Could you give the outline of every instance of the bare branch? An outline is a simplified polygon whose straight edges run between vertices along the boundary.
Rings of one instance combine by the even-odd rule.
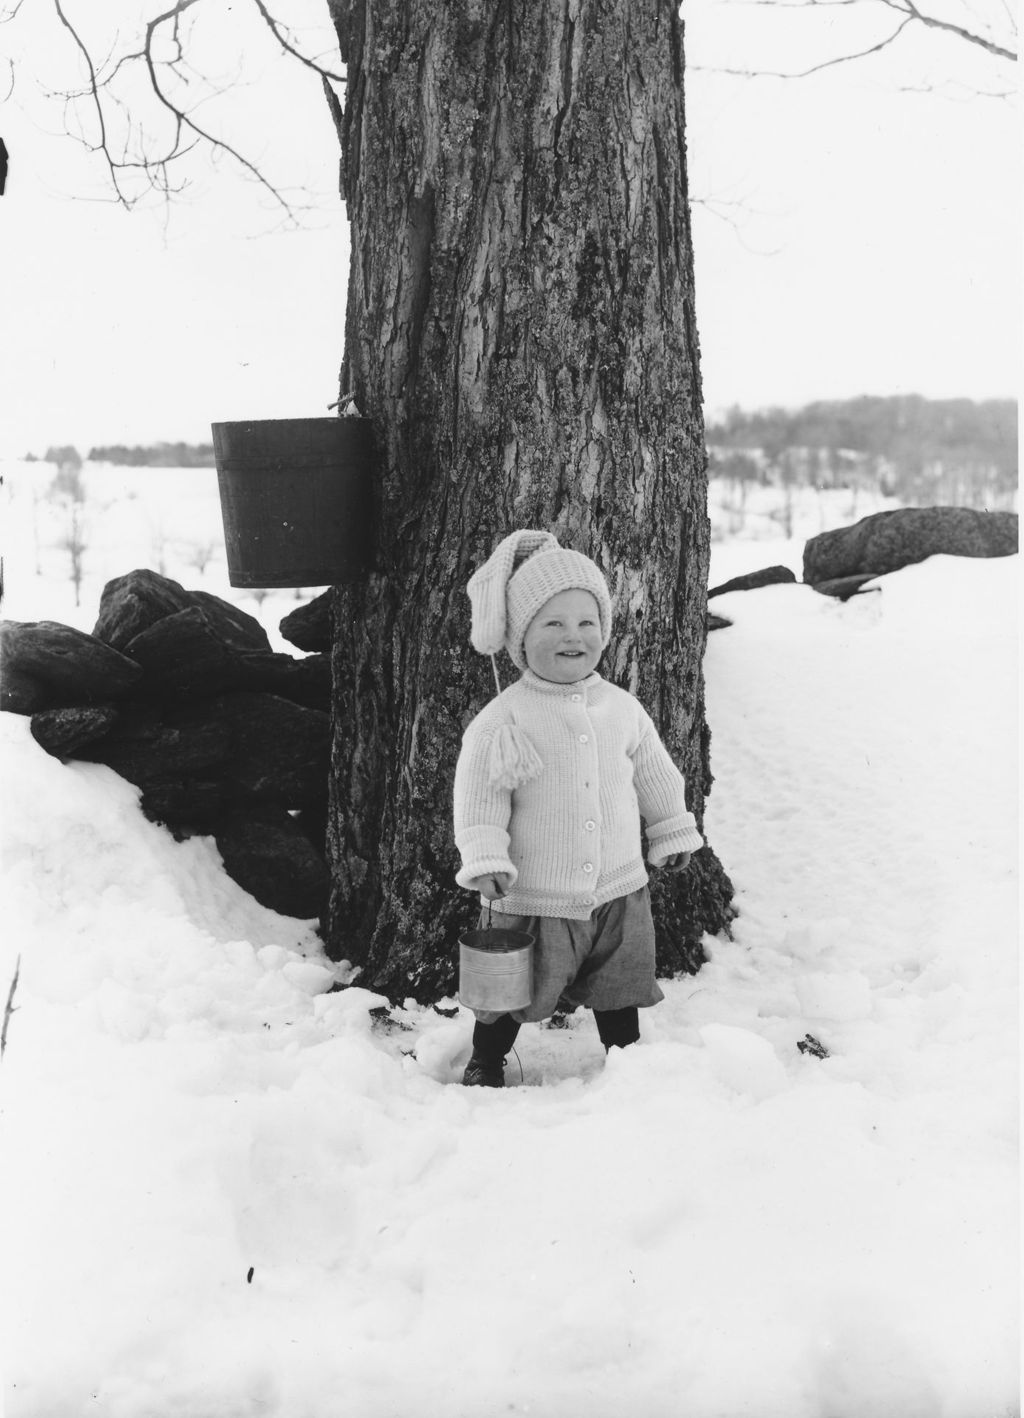
[[[112,187],[120,204],[130,209],[133,204],[126,198],[119,185],[117,167],[111,155],[108,143],[104,110],[100,97],[100,87],[96,71],[90,54],[79,33],[66,17],[61,4],[61,0],[53,0],[54,9],[62,25],[68,30],[86,65],[90,81],[89,92],[92,97],[100,133],[100,142],[90,150],[100,152],[106,161]]]
[[[1016,62],[1019,56],[1013,51],[975,32],[953,23],[924,13],[918,9],[913,0],[882,0],[892,8],[903,12],[926,27],[953,34],[968,43],[981,47],[992,55]]]
[[[172,116],[175,134],[174,143],[165,162],[182,153],[182,134],[186,129],[210,145],[213,150],[223,152],[229,156],[244,170],[282,207],[290,221],[295,222],[294,208],[251,160],[247,158],[231,144],[198,125],[192,117],[170,99],[161,85],[153,52],[155,38],[160,27],[169,20],[174,20],[177,40],[177,23],[181,14],[200,0],[178,0],[174,7],[148,22],[143,55],[153,92],[159,102]]]
[[[3,1017],[2,1029],[0,1027],[0,1058],[1,1060],[6,1049],[9,1022],[15,1010],[14,999],[19,979],[21,958],[20,953],[17,959],[14,973],[9,990]]]
[[[711,197],[690,197],[690,208],[699,208],[715,219],[722,222],[730,228],[743,249],[753,255],[764,257],[778,256],[781,247],[762,248],[749,241],[745,233],[744,223],[752,214],[763,215],[744,200],[733,200]]]
[[[937,17],[922,10],[915,0],[874,0],[903,17],[895,31],[868,48],[819,63],[805,70],[789,72],[766,70],[723,68],[715,66],[690,66],[698,70],[740,77],[804,78],[840,64],[864,58],[889,47],[910,24],[947,33],[966,43],[982,49],[994,57],[1016,62],[1018,55],[1015,50],[967,26]],[[732,0],[733,4],[795,10],[829,10],[863,6],[871,0]],[[1007,10],[1010,26],[1016,36],[1015,19],[1005,0],[1000,1]]]
[[[1007,100],[1013,97],[1017,91],[1015,87],[984,89],[963,84],[953,80],[947,80],[934,84],[913,84],[897,85],[896,93],[927,94],[936,96],[952,103],[966,103],[981,99]]]
[[[166,198],[184,189],[188,181],[172,182],[169,169],[202,144],[216,157],[223,154],[271,197],[290,225],[297,225],[302,204],[270,179],[260,165],[229,139],[197,117],[202,105],[237,84],[213,82],[191,65],[189,49],[193,33],[184,26],[190,12],[195,12],[202,0],[164,0],[165,9],[143,22],[138,36],[122,53],[97,59],[82,29],[70,16],[70,0],[52,0],[54,12],[71,38],[84,65],[85,79],[80,90],[64,90],[65,130],[104,160],[115,201],[129,210],[149,191]],[[344,82],[343,77],[300,51],[290,32],[275,19],[262,0],[255,0],[256,7],[281,50],[327,81]],[[132,70],[145,72],[150,93],[164,119],[154,127],[136,121],[133,100],[117,91],[123,77],[130,82]],[[8,18],[12,18],[24,1],[17,0]]]
[[[757,7],[779,9],[795,9],[826,8],[830,9],[856,6],[864,4],[866,0],[730,0],[731,4],[737,6]],[[881,3],[887,3],[887,0],[881,0]]]
[[[740,77],[773,77],[787,79],[804,78],[833,67],[860,59],[879,52],[892,44],[913,20],[914,16],[906,16],[893,32],[877,43],[863,50],[833,58],[799,71],[746,70],[705,66],[690,66],[698,70]],[[761,0],[761,3],[775,3],[775,0]],[[804,0],[809,4],[817,3],[817,0]]]
[[[325,69],[300,51],[285,37],[280,26],[267,9],[262,0],[252,0],[256,8],[284,51],[318,74],[323,79],[345,84],[347,80],[346,76]]]

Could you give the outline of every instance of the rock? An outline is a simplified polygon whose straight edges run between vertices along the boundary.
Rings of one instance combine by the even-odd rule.
[[[45,621],[26,623],[7,621],[0,624],[0,663],[4,681],[12,677],[15,702],[29,703],[32,707],[15,712],[33,712],[38,709],[87,705],[118,699],[138,685],[142,675],[139,665],[94,636],[57,622]]]
[[[62,760],[75,757],[84,746],[104,736],[118,719],[118,711],[111,705],[90,707],[77,707],[49,709],[33,714],[30,725],[31,735],[45,751]]]
[[[310,602],[299,607],[284,617],[279,624],[280,633],[290,643],[305,651],[322,652],[330,650],[332,641],[331,592],[327,591]]]
[[[190,592],[193,603],[203,610],[221,632],[226,640],[240,649],[249,649],[257,651],[269,651],[271,647],[268,635],[258,620],[231,603],[206,591]]]
[[[790,568],[779,565],[775,565],[736,577],[708,591],[708,599],[730,592],[757,589],[768,585],[779,584],[796,583],[797,578]]]
[[[232,807],[229,792],[223,783],[212,779],[197,777],[184,778],[172,777],[164,780],[152,779],[142,791],[141,805],[144,815],[150,820],[168,827],[177,838],[212,833],[218,823]]]
[[[163,789],[167,784],[198,777],[206,779],[221,775],[232,747],[230,728],[209,714],[205,704],[169,707],[156,702],[141,701],[123,706],[115,723],[101,740],[84,744],[75,756],[90,761],[104,763],[129,781],[146,790]]]
[[[297,658],[282,654],[273,654],[253,659],[247,667],[253,681],[251,687],[264,690],[301,705],[329,713],[331,706],[331,678],[330,655],[320,654]]]
[[[826,1059],[830,1057],[830,1051],[814,1036],[807,1033],[802,1040],[797,1041],[797,1048],[801,1054],[808,1054],[819,1059]]]
[[[137,569],[106,583],[101,596],[98,617],[93,630],[95,636],[117,649],[122,649],[137,635],[167,616],[188,608],[190,603],[188,594],[179,583],[147,569]]]
[[[234,813],[216,828],[214,835],[228,875],[262,905],[285,915],[308,919],[322,915],[326,909],[330,883],[327,865],[285,811],[264,807]]]
[[[206,705],[207,717],[225,730],[231,746],[224,770],[225,781],[238,793],[271,800],[289,808],[315,807],[322,802],[327,790],[330,747],[330,715],[269,694],[241,692],[219,696]]]
[[[857,574],[814,583],[811,588],[818,593],[834,597],[840,600],[845,601],[858,594],[864,594],[863,588],[868,583],[876,579],[875,574]],[[880,587],[870,587],[870,591],[879,591]]]
[[[144,790],[145,806],[168,821],[187,822],[211,800],[209,782],[220,783],[225,803],[252,798],[268,800],[289,808],[316,807],[326,794],[329,755],[329,715],[265,693],[238,692],[169,705],[154,701],[141,701],[122,707],[116,722],[101,740],[84,744],[75,756],[105,764]],[[181,785],[180,808],[173,789]]]
[[[143,668],[148,692],[168,695],[194,693],[214,694],[226,689],[251,687],[252,680],[246,656],[252,653],[273,653],[243,651],[223,634],[221,629],[199,605],[193,605],[161,619],[131,639],[125,647],[125,652]]]
[[[309,806],[292,814],[292,819],[295,825],[308,839],[320,855],[326,858],[327,851],[328,801],[326,791],[320,802]]]
[[[269,638],[258,620],[227,601],[208,592],[188,591],[177,582],[148,569],[136,569],[107,583],[102,593],[98,617],[93,633],[98,638],[118,649],[123,649],[136,637],[163,619],[194,607],[204,611],[209,624],[216,628],[225,642],[242,650],[271,650]]]
[[[0,660],[0,710],[29,716],[49,702],[47,692],[42,682]]]
[[[851,526],[819,534],[804,544],[803,581],[812,584],[860,574],[883,574],[920,562],[934,554],[987,557],[1011,555],[1018,550],[1018,516],[1011,512],[981,512],[965,507],[904,508],[870,515]]]
[[[195,605],[163,618],[132,639],[124,649],[145,671],[144,687],[148,693],[166,696],[208,695],[237,690],[264,690],[312,708],[330,710],[330,675],[329,656],[318,656],[301,659],[267,650],[244,649],[225,635],[222,624],[211,620],[203,606]]]

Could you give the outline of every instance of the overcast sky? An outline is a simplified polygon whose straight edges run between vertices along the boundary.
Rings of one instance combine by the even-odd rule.
[[[731,67],[798,68],[873,42],[886,28],[879,3],[822,17],[817,12],[687,0],[688,134],[703,375],[706,407],[797,405],[816,398],[916,392],[931,396],[1016,396],[1021,366],[1020,127],[1016,102],[977,93],[1008,85],[1007,70],[943,35],[906,39],[884,55],[797,80],[731,78],[709,70]],[[16,68],[15,91],[0,113],[0,129],[12,156],[7,192],[0,202],[0,252],[3,285],[0,456],[44,451],[48,444],[206,440],[211,420],[321,414],[337,393],[347,265],[346,213],[335,192],[337,145],[317,80],[295,66],[279,68],[260,58],[236,98],[251,105],[266,157],[317,193],[306,229],[282,233],[262,197],[227,169],[205,170],[169,214],[157,206],[128,213],[108,201],[99,164],[61,132],[62,110],[37,88],[50,64],[74,62],[66,37],[41,11],[32,35],[20,20],[0,30]],[[233,17],[225,11],[223,40],[238,49]],[[316,0],[287,0],[312,14]]]

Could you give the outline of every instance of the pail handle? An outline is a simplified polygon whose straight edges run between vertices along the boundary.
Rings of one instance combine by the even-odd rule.
[[[492,928],[493,923],[492,919],[493,903],[493,898],[488,898],[487,918],[485,928],[488,929]],[[501,888],[496,876],[491,878],[499,898],[504,896],[505,892]]]

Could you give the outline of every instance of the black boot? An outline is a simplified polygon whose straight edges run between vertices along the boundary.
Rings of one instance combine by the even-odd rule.
[[[605,1011],[594,1010],[595,1020],[600,1038],[607,1051],[614,1047],[625,1047],[638,1041],[640,1036],[637,1007],[627,1007],[621,1009]]]
[[[468,1086],[482,1086],[496,1088],[504,1087],[504,1057],[496,1061],[486,1059],[473,1052],[462,1077],[462,1084]]]
[[[462,1083],[467,1086],[504,1087],[505,1056],[512,1046],[519,1032],[520,1024],[509,1015],[504,1015],[492,1024],[475,1023],[473,1037],[473,1052],[464,1072]]]

